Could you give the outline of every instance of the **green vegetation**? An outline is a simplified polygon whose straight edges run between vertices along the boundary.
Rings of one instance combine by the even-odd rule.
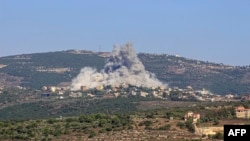
[[[205,88],[216,94],[224,95],[229,93],[238,94],[243,94],[250,93],[250,84],[248,72],[249,72],[250,68],[249,66],[235,67],[219,64],[195,60],[163,54],[161,55],[146,54],[140,53],[138,56],[147,70],[156,74],[157,78],[164,82],[166,82],[172,87],[178,86],[176,87],[184,88],[187,86],[191,86],[195,89],[201,89]],[[22,78],[22,85],[29,88],[40,88],[45,85],[56,85],[62,82],[70,82],[75,77],[83,67],[89,66],[101,70],[105,63],[106,58],[102,57],[97,53],[88,52],[85,54],[75,54],[68,51],[64,51],[60,52],[54,52],[31,54],[15,56],[3,57],[0,58],[0,64],[4,64],[8,66],[0,68],[0,73],[4,73]],[[52,68],[67,68],[70,70],[62,73],[46,72],[37,71],[37,68],[41,68],[45,69]]]
[[[188,119],[185,123],[186,128],[191,132],[194,133],[195,132],[195,128],[193,124],[193,120],[191,119],[192,118]]]
[[[219,120],[222,119],[231,119],[235,118],[235,115],[234,106],[230,107],[221,107],[216,109],[206,110],[200,111],[202,112],[204,116],[201,117],[200,121],[201,123],[206,122],[208,122],[213,121],[215,126],[219,124]]]
[[[162,126],[157,129],[161,130],[169,130],[171,127],[171,125],[169,124]]]
[[[181,57],[177,57],[169,55],[159,55],[143,54],[139,54],[139,57],[142,62],[147,70],[155,73],[160,80],[168,82],[169,85],[173,87],[176,86],[181,88],[185,88],[187,86],[191,86],[195,89],[200,89],[205,88],[210,91],[214,93],[224,95],[229,93],[238,94],[244,94],[250,92],[249,82],[250,83],[247,79],[249,79],[248,74],[250,67],[244,66],[246,67],[231,67],[221,64],[219,64],[202,61],[188,59]]]
[[[34,88],[38,89],[45,85],[45,86],[50,85],[56,85],[64,81],[71,81],[73,77],[75,77],[84,66],[88,66],[96,68],[99,70],[103,67],[105,59],[96,55],[90,54],[73,54],[65,52],[49,52],[47,53],[43,53],[24,55],[20,55],[24,57],[29,59],[15,59],[14,60],[15,56],[8,57],[4,57],[0,58],[0,64],[7,64],[8,66],[1,69],[0,68],[0,72],[6,73],[10,75],[16,76],[23,77],[23,86],[31,88]],[[49,68],[69,68],[72,70],[69,72],[62,73],[44,72],[40,72],[35,69],[36,67]]]
[[[22,120],[30,119],[45,118],[49,117],[68,116],[72,116],[82,114],[89,114],[103,112],[109,114],[124,113],[128,113],[133,112],[139,110],[135,107],[139,104],[140,101],[145,101],[154,100],[154,98],[146,98],[134,96],[131,96],[127,97],[120,97],[112,99],[86,99],[82,98],[76,99],[54,100],[50,100],[45,98],[40,98],[40,100],[38,101],[27,103],[18,104],[1,109],[0,110],[0,119],[5,120],[9,120],[24,119]]]
[[[141,99],[134,97],[130,97],[128,98],[106,99],[101,101],[95,100],[84,101],[85,105],[91,104],[106,108],[105,105],[110,105],[107,107],[119,107],[121,111],[117,111],[111,108],[105,111],[104,108],[100,111],[86,107],[84,108],[91,110],[83,114],[83,112],[78,116],[71,116],[77,114],[78,111],[73,108],[65,110],[65,115],[61,116],[63,113],[58,109],[50,111],[53,107],[48,101],[44,102],[42,108],[39,108],[39,103],[36,105],[22,105],[28,106],[23,109],[16,107],[10,111],[10,109],[0,114],[3,120],[0,121],[0,140],[49,140],[58,139],[64,135],[68,136],[75,135],[80,137],[83,136],[87,138],[93,138],[102,134],[108,134],[112,132],[142,129],[147,130],[151,132],[163,130],[164,132],[177,130],[188,130],[192,135],[195,131],[194,125],[191,118],[184,122],[183,115],[188,111],[192,111],[196,113],[200,113],[202,115],[200,121],[201,123],[208,122],[218,124],[220,120],[235,119],[234,112],[232,107],[241,104],[248,106],[250,105],[249,101],[241,102],[211,103],[207,103],[211,106],[205,109],[204,105],[199,105],[191,107],[177,107],[162,109],[145,110],[141,111],[135,108],[135,110],[125,110],[126,105],[130,105],[136,101],[147,100],[153,100],[148,98]],[[224,134],[218,133],[213,136],[209,136],[210,139],[222,139]],[[8,116],[4,117],[3,114],[14,113],[14,111],[19,111],[24,114]],[[25,109],[33,108],[38,111],[29,112],[24,110]],[[177,122],[171,122],[170,117],[173,117]],[[68,104],[73,106],[73,103],[77,103],[75,100]],[[125,99],[129,100],[128,103],[122,103]],[[47,111],[41,111],[40,115],[38,110],[49,110]],[[61,114],[52,114],[57,111]],[[42,114],[47,113],[51,114],[42,116]],[[13,116],[17,116],[14,121]],[[141,119],[136,121],[132,119]],[[67,111],[75,111],[71,113]],[[176,125],[179,129],[175,128]],[[200,104],[204,104],[201,101]]]
[[[68,97],[64,99],[57,99],[57,95],[52,93],[50,98],[41,97],[42,91],[34,89],[39,89],[43,86],[56,85],[62,82],[69,82],[77,75],[82,67],[88,66],[97,68],[99,71],[103,66],[106,59],[93,53],[87,54],[73,54],[66,51],[63,52],[55,52],[25,55],[18,56],[4,57],[0,58],[0,64],[6,64],[7,66],[0,69],[0,74],[3,73],[10,75],[5,81],[17,81],[11,76],[17,76],[25,87],[29,89],[9,88],[5,88],[1,90],[0,99],[0,140],[52,140],[63,135],[78,134],[83,134],[90,138],[97,136],[102,133],[108,133],[112,131],[130,130],[138,127],[131,121],[131,116],[144,118],[138,125],[144,129],[152,131],[155,130],[164,130],[164,132],[170,130],[173,125],[165,124],[154,126],[157,121],[156,118],[163,118],[168,119],[181,120],[175,124],[180,129],[187,130],[193,133],[195,129],[191,118],[184,122],[183,116],[186,112],[191,111],[201,114],[201,118],[196,125],[203,124],[220,125],[222,119],[235,119],[235,114],[234,107],[240,105],[250,108],[250,101],[230,102],[198,102],[194,99],[192,104],[184,106],[177,105],[173,106],[165,106],[163,102],[169,102],[171,101],[157,99],[152,97],[143,97],[122,95],[116,98],[109,99],[99,98],[107,92],[95,89],[91,89],[81,93],[86,96],[88,92],[97,96],[90,99],[86,97],[76,98],[70,98],[68,90],[63,96]],[[250,92],[248,71],[249,73],[249,67],[229,67],[222,64],[217,64],[187,59],[179,57],[162,55],[157,55],[139,54],[139,57],[147,70],[154,72],[159,79],[167,82],[171,86],[176,86],[183,88],[190,85],[195,89],[200,89],[205,88],[215,93],[222,94],[226,94],[230,93],[237,94],[242,94]],[[171,91],[170,95],[163,93],[165,98],[175,102],[180,100],[179,95],[180,91]],[[61,73],[37,71],[37,68],[49,69],[50,68],[68,68],[69,70]],[[222,139],[224,134],[218,133],[208,138],[215,139]],[[145,92],[151,93],[152,89],[141,87],[139,89]],[[118,92],[128,92],[128,89],[119,89]],[[112,86],[105,86],[110,89]],[[61,116],[66,118],[57,118]]]
[[[144,121],[140,123],[139,122],[139,126],[144,126],[148,127],[152,125],[152,122],[148,120]]]
[[[223,140],[224,139],[224,135],[220,132],[217,133],[213,136],[211,137],[214,139],[218,139]]]
[[[179,122],[175,125],[177,126],[181,129],[184,129],[185,127],[185,123],[181,122]]]
[[[68,135],[74,133],[80,133],[84,134],[90,138],[94,137],[100,133],[113,131],[124,130],[130,128],[132,123],[133,123],[129,115],[120,114],[116,115],[109,115],[98,113],[99,114],[82,115],[78,117],[71,117],[64,119],[53,119],[53,118],[46,120],[39,120],[17,121],[10,121],[0,122],[0,140],[5,140],[9,139],[14,140],[50,140],[58,137],[62,135]]]

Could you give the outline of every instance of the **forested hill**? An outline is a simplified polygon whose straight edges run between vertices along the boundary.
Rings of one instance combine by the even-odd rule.
[[[156,74],[157,78],[169,84],[170,87],[175,87],[184,88],[191,85],[195,89],[207,89],[214,93],[224,95],[229,93],[236,94],[250,94],[250,66],[230,66],[222,64],[189,59],[177,56],[162,54],[150,54],[140,53],[138,56],[147,70]],[[98,70],[102,69],[106,60],[110,53],[102,52],[83,51],[75,50],[66,51],[42,53],[18,55],[5,57],[0,57],[0,86],[16,86],[20,85],[26,87],[39,89],[45,85],[54,85],[63,84],[60,82],[70,82],[79,73],[80,69],[86,66],[94,67]]]

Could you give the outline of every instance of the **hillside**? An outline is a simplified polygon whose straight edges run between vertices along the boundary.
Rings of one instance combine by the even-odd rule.
[[[250,121],[245,119],[236,119],[233,106],[240,104],[238,103],[225,103],[221,102],[216,104],[206,103],[196,103],[199,105],[193,106],[186,106],[191,103],[183,103],[178,106],[165,109],[158,109],[143,111],[142,110],[138,111],[117,113],[111,113],[102,111],[91,113],[79,113],[73,116],[65,115],[57,115],[53,117],[46,118],[42,116],[29,118],[26,120],[21,119],[13,120],[8,119],[0,121],[0,140],[53,140],[57,141],[66,140],[90,140],[88,141],[99,140],[107,141],[114,140],[118,141],[131,140],[138,140],[153,141],[157,140],[178,141],[183,141],[184,139],[188,141],[193,140],[206,141],[218,139],[222,139],[223,135],[220,129],[216,134],[208,133],[211,135],[199,134],[198,131],[203,128],[222,128],[224,124],[230,123],[249,124]],[[182,118],[184,114],[191,110],[202,115],[197,124],[193,123],[190,119],[186,121]],[[165,102],[166,106],[170,103],[169,102]],[[249,105],[249,101],[244,103]],[[43,108],[48,110],[49,108]]]
[[[99,52],[68,50],[69,51],[52,52],[44,53],[28,54],[4,57],[0,57],[0,86],[22,86],[30,88],[40,89],[42,86],[49,85],[58,85],[63,83],[61,82],[70,82],[75,77],[83,67],[88,66],[96,68],[101,71],[109,54],[110,53],[100,52]],[[191,86],[195,89],[200,89],[205,88],[216,94],[224,95],[229,93],[236,94],[245,94],[250,93],[250,67],[245,66],[243,67],[237,67],[220,64],[189,59],[177,56],[162,54],[163,55],[139,53],[138,56],[147,70],[156,74],[157,78],[162,81],[168,83],[168,86],[184,88],[187,86]]]

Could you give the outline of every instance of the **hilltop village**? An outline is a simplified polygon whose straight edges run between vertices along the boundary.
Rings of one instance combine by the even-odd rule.
[[[21,103],[26,102],[30,102],[44,99],[45,100],[52,100],[56,99],[58,100],[75,98],[76,99],[113,99],[117,98],[122,97],[126,98],[127,97],[133,96],[145,98],[155,98],[160,100],[171,101],[188,101],[193,102],[191,101],[202,102],[220,102],[245,101],[250,100],[250,95],[239,95],[239,96],[231,94],[221,95],[214,94],[209,91],[205,89],[199,90],[194,90],[190,85],[183,89],[176,87],[171,88],[169,87],[152,87],[148,88],[148,87],[137,86],[126,84],[122,84],[114,86],[109,85],[105,86],[105,85],[94,87],[96,88],[88,88],[85,86],[81,86],[79,90],[75,91],[70,89],[70,85],[68,83],[58,86],[42,86],[41,89],[35,90],[37,89],[29,89],[20,86],[8,88],[9,87],[0,87],[0,96],[4,94],[13,93],[17,93],[13,99],[8,98],[8,100],[3,100],[5,99],[0,100],[0,106],[4,106],[9,104],[13,102],[17,102]],[[18,93],[25,93],[25,95],[18,95]]]
[[[224,65],[186,59],[178,56],[159,55],[139,54],[140,59],[143,63],[139,61],[134,52],[123,58],[127,52],[123,52],[117,55],[115,50],[105,65],[104,62],[110,54],[103,55],[83,52],[65,52],[60,53],[51,53],[47,56],[33,55],[26,57],[4,58],[0,67],[2,71],[0,82],[0,128],[1,135],[0,139],[43,140],[50,140],[55,139],[62,140],[75,138],[75,140],[118,140],[122,141],[127,140],[168,140],[172,141],[193,140],[211,140],[223,138],[223,125],[229,123],[242,124],[246,124],[250,123],[249,118],[250,96],[248,90],[249,75],[248,74],[249,68],[238,68]],[[157,84],[163,84],[155,78],[150,72],[154,72],[164,82],[169,82],[169,86],[162,86]],[[58,60],[49,65],[51,58],[57,58]],[[73,85],[74,77],[78,78],[77,84]],[[76,60],[76,64],[72,65],[72,62],[67,60]],[[92,66],[100,66],[96,70]],[[4,65],[11,61],[13,64]],[[18,120],[25,120],[20,122],[15,122]],[[94,65],[88,64],[90,63],[97,63]],[[244,83],[239,85],[238,81]],[[117,79],[117,75],[122,77]]]
[[[46,96],[46,97],[50,96],[55,95],[61,99],[68,97],[72,97],[75,98],[79,97],[94,98],[109,98],[124,97],[133,96],[148,97],[152,97],[161,99],[165,100],[182,101],[206,101],[210,102],[223,101],[237,101],[244,100],[248,99],[248,97],[244,95],[245,96],[236,96],[232,94],[228,94],[223,96],[214,94],[209,91],[205,89],[199,90],[195,90],[190,86],[188,86],[184,89],[183,89],[176,87],[170,88],[160,87],[149,87],[151,88],[146,87],[129,85],[130,84],[123,84],[115,86],[108,85],[108,86],[102,85],[104,86],[98,86],[94,88],[87,88],[86,86],[82,86],[81,85],[80,90],[75,91],[71,91],[69,87],[47,86],[43,86],[41,89],[41,96]]]
[[[235,106],[231,103],[236,102],[248,101],[250,96],[246,95],[236,96],[232,94],[228,94],[223,96],[214,94],[205,89],[199,90],[194,90],[191,85],[183,89],[176,87],[150,87],[136,86],[124,83],[116,86],[108,85],[103,85],[92,88],[85,86],[80,86],[79,90],[71,90],[70,83],[64,83],[57,86],[43,86],[39,89],[29,89],[21,86],[15,87],[0,87],[0,110],[16,105],[20,105],[32,103],[37,103],[41,104],[36,110],[46,109],[49,113],[43,111],[42,114],[47,113],[49,117],[56,115],[58,117],[43,121],[48,128],[53,125],[66,124],[60,131],[54,129],[46,136],[47,132],[41,128],[41,133],[39,133],[34,130],[35,134],[41,134],[41,139],[42,138],[50,139],[61,138],[63,134],[70,138],[76,137],[85,140],[103,140],[107,139],[122,140],[142,139],[149,140],[163,140],[168,139],[178,141],[184,139],[189,139],[202,140],[206,141],[216,139],[223,140],[223,125],[233,122],[236,124],[249,123],[250,113],[249,108],[242,105]],[[108,123],[102,125],[98,118],[90,122],[85,116],[91,117],[94,114],[81,115],[86,118],[82,124],[81,118],[74,117],[62,116],[62,114],[72,106],[74,110],[85,107],[82,105],[95,105],[93,101],[103,101],[107,100],[118,101],[133,98],[132,99],[144,98],[149,100],[139,102],[142,107],[148,110],[144,112],[138,111],[134,114],[129,115],[129,123],[126,123],[126,127],[113,125],[111,128]],[[154,112],[150,110],[156,103],[160,104],[165,102],[164,109]],[[24,136],[15,132],[16,138],[31,139],[35,138],[29,135]],[[3,133],[7,136],[0,136],[0,139],[9,138],[7,133]],[[87,128],[89,130],[78,131],[77,127],[82,128]],[[85,127],[83,123],[91,124],[91,126]],[[3,131],[9,130],[7,124]],[[66,133],[62,131],[67,129],[71,131]],[[75,113],[76,114],[82,113],[81,109]],[[171,107],[171,103],[177,104],[175,106]],[[104,112],[108,107],[103,107]],[[113,121],[109,124],[117,124]],[[29,120],[26,124],[31,124]],[[80,135],[75,135],[76,131]],[[122,133],[122,137],[117,135]],[[106,120],[110,119],[104,116]],[[96,107],[102,108],[100,105]],[[34,113],[33,109],[30,113]],[[121,110],[120,107],[115,107]],[[120,101],[122,106],[124,104]],[[66,127],[68,123],[70,126]],[[62,113],[57,111],[63,111]]]
[[[183,107],[181,103],[180,104],[181,109],[171,108],[168,110],[160,110],[156,112],[148,111],[144,113],[138,112],[136,114],[130,115],[129,122],[124,125],[115,125],[121,123],[113,121],[116,116],[106,117],[108,115],[98,115],[93,114],[87,115],[83,115],[79,117],[73,117],[61,116],[56,118],[52,118],[38,122],[36,120],[36,124],[44,124],[47,128],[51,128],[51,132],[47,133],[44,129],[41,128],[41,133],[36,132],[35,130],[31,132],[41,136],[41,138],[50,138],[52,139],[61,138],[63,134],[68,136],[66,138],[80,138],[84,140],[99,140],[103,139],[128,140],[136,139],[155,140],[164,140],[168,139],[178,141],[184,139],[204,140],[205,141],[216,139],[222,140],[223,136],[223,125],[233,121],[237,124],[250,123],[249,119],[250,111],[248,107],[240,106],[230,107],[232,106],[209,106],[203,107],[201,111],[197,110],[196,105]],[[117,86],[99,86],[91,89],[81,85],[80,90],[74,91],[70,90],[70,87],[56,86],[44,86],[39,90],[30,90],[23,87],[12,88],[15,92],[22,91],[26,93],[26,97],[21,97],[17,100],[16,98],[14,103],[22,103],[34,101],[43,101],[45,104],[50,101],[57,103],[61,101],[76,99],[85,99],[90,101],[98,99],[102,100],[109,99],[115,99],[133,97],[152,98],[161,100],[157,102],[167,101],[169,104],[172,101],[177,102],[195,102],[196,104],[205,102],[214,103],[227,103],[246,100],[246,96],[237,97],[230,94],[223,96],[216,95],[204,89],[202,90],[194,90],[190,85],[184,89],[176,88],[153,87],[149,88],[122,84]],[[11,97],[0,104],[1,108],[12,105],[10,101],[7,101],[13,99]],[[17,133],[15,138],[32,139],[37,136],[33,137],[29,135],[25,136],[20,135]],[[5,95],[6,91],[11,91],[7,88],[1,88],[1,96]],[[108,120],[111,118],[113,122],[107,123],[101,123],[102,120]],[[51,127],[52,126],[62,126],[60,131]],[[5,132],[5,137],[0,135],[0,138],[9,138]],[[32,121],[27,121],[27,125],[32,124]],[[0,130],[10,130],[6,127]],[[75,131],[80,135],[74,135]],[[110,124],[114,125],[111,127],[107,126]],[[54,109],[59,109],[58,105]],[[85,128],[81,131],[79,128]],[[97,118],[105,118],[101,120]],[[25,129],[17,129],[21,131]],[[66,133],[66,129],[70,131]],[[121,137],[117,135],[121,133]],[[91,126],[84,127],[90,124]],[[86,127],[88,130],[84,131]]]

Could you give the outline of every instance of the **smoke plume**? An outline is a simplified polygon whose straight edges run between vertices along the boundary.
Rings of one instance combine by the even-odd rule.
[[[154,74],[147,71],[146,71],[144,66],[140,60],[138,58],[136,53],[133,48],[131,43],[127,43],[127,44],[120,47],[120,48],[115,45],[114,46],[113,50],[110,56],[107,60],[105,65],[103,69],[99,72],[98,73],[96,69],[89,67],[84,67],[80,72],[77,77],[72,80],[71,90],[78,90],[82,87],[80,86],[85,86],[88,88],[94,88],[98,86],[107,85],[111,85],[116,86],[122,84],[129,84],[138,86],[151,87],[156,87],[161,86],[166,87],[166,85],[159,81]]]

